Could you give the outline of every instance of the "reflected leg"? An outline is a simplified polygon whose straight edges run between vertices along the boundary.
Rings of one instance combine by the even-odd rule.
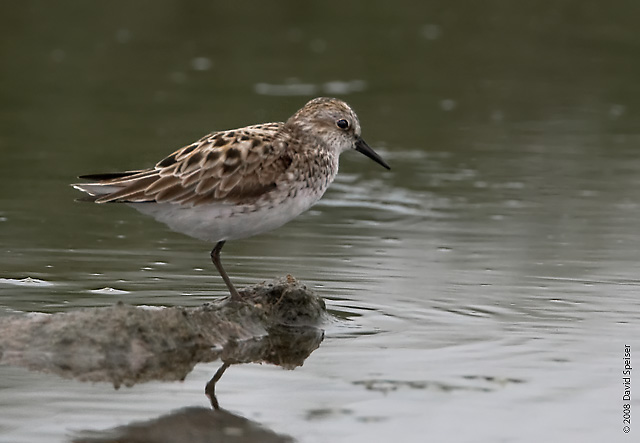
[[[219,404],[216,397],[215,392],[215,386],[226,370],[230,365],[230,363],[224,363],[217,371],[212,378],[207,384],[205,388],[205,393],[209,398],[212,406],[215,410],[219,410]]]

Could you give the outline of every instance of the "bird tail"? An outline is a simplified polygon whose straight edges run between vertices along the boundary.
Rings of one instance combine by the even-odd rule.
[[[104,203],[110,201],[117,201],[116,199],[110,200],[109,196],[118,192],[129,186],[133,180],[140,178],[143,174],[145,176],[152,171],[144,170],[139,170],[135,171],[130,171],[114,173],[107,173],[83,175],[77,178],[89,180],[93,182],[87,183],[82,183],[70,184],[73,188],[78,190],[87,194],[86,196],[76,199],[75,201]]]

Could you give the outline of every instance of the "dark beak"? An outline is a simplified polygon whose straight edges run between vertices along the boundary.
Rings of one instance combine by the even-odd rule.
[[[363,154],[376,162],[388,170],[390,170],[389,166],[373,149],[369,147],[363,139],[358,137],[358,138],[355,144],[355,149],[359,152]]]

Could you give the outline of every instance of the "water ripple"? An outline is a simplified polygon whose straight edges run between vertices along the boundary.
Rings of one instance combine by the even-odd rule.
[[[21,279],[4,278],[0,278],[0,284],[4,284],[16,286],[41,287],[53,286],[54,284],[50,282],[43,280],[27,277],[25,278]]]

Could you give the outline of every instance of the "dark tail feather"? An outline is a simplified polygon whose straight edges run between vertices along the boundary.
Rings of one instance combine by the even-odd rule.
[[[130,171],[111,173],[106,173],[82,175],[77,178],[96,181],[109,180],[127,177],[137,174],[144,171],[138,170],[134,171]]]
[[[91,196],[92,195],[88,195],[78,198],[77,198],[73,201],[80,202],[95,202],[101,196],[97,195]]]

